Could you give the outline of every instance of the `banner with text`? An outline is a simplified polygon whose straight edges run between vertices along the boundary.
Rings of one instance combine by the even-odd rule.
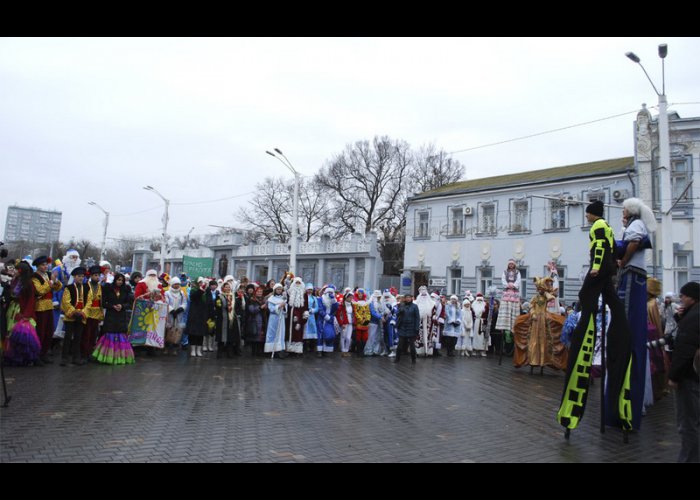
[[[196,257],[183,256],[183,272],[191,279],[195,279],[198,277],[203,276],[208,277],[212,275],[214,260],[213,258],[194,258]]]

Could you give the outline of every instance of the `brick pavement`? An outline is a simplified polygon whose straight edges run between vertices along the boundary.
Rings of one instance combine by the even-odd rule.
[[[567,442],[555,418],[563,383],[563,373],[545,369],[544,376],[513,368],[508,357],[500,367],[496,359],[454,358],[420,359],[414,368],[407,356],[396,366],[386,358],[340,358],[338,352],[329,358],[275,359],[242,357],[237,359],[189,358],[183,352],[177,357],[138,357],[136,366],[114,367],[92,364],[82,367],[5,368],[12,400],[8,409],[0,409],[0,462],[210,462],[214,461],[285,462],[674,462],[679,448],[672,397],[666,397],[650,409],[640,432],[631,434],[628,445],[623,444],[620,431],[612,429],[599,434],[599,385],[594,386],[583,422]]]

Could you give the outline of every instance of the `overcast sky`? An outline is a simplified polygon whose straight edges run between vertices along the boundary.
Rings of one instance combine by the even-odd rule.
[[[0,170],[4,182],[0,204],[0,230],[4,231],[7,205],[33,206],[63,212],[61,239],[87,238],[100,243],[104,215],[86,202],[95,201],[111,213],[108,237],[161,235],[164,202],[141,187],[151,185],[171,200],[169,234],[184,235],[194,226],[194,235],[215,231],[207,225],[239,226],[233,214],[263,177],[292,175],[264,150],[279,147],[302,174],[312,175],[347,144],[381,135],[408,141],[414,148],[432,141],[465,165],[467,179],[634,155],[632,145],[633,118],[643,102],[655,107],[658,98],[640,68],[625,57],[625,51],[635,51],[660,90],[661,68],[656,46],[667,42],[666,87],[670,107],[683,117],[700,116],[700,104],[680,104],[700,101],[700,38],[486,39],[306,39],[250,38],[238,39],[70,39],[0,38]],[[626,113],[619,117],[519,141],[468,151],[462,150]]]

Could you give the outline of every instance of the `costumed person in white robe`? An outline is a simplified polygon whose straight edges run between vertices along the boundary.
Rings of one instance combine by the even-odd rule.
[[[285,320],[287,308],[287,303],[283,295],[284,287],[280,282],[273,287],[273,293],[267,300],[267,306],[269,313],[264,351],[266,353],[273,353],[273,358],[275,352],[281,352],[280,357],[284,357],[283,353],[285,349]]]
[[[474,315],[474,319],[472,333],[472,350],[477,352],[473,353],[482,357],[487,357],[486,351],[488,347],[486,344],[486,340],[484,332],[486,327],[486,323],[488,316],[488,305],[484,299],[483,294],[477,293],[475,300],[472,304],[472,308]]]
[[[308,307],[308,309],[305,314],[307,320],[305,325],[303,339],[308,352],[315,350],[318,338],[317,327],[317,315],[319,310],[318,299],[314,294],[314,288],[312,283],[307,283],[305,288]]]
[[[445,326],[443,332],[443,343],[445,344],[447,351],[447,356],[452,357],[454,356],[455,347],[458,339],[462,333],[462,307],[459,302],[459,298],[455,295],[452,295],[449,302],[445,306]]]
[[[168,290],[165,294],[165,299],[168,306],[168,313],[166,317],[165,336],[165,354],[177,355],[180,349],[179,348],[186,322],[186,313],[188,306],[188,298],[181,286],[181,282],[179,278],[173,277],[170,281]]]
[[[334,285],[329,285],[324,291],[319,306],[318,342],[317,345],[317,356],[320,357],[327,353],[332,353],[334,349],[334,343],[336,334],[335,325],[335,318],[339,305],[336,298],[336,291]]]
[[[456,347],[455,347],[461,356],[469,357],[472,350],[472,342],[473,332],[474,314],[472,310],[470,299],[464,298],[462,305],[462,318],[460,335],[457,341]]]
[[[381,354],[384,350],[383,333],[383,321],[384,317],[383,312],[383,307],[380,302],[381,294],[380,290],[375,290],[370,299],[369,306],[370,312],[369,337],[364,352],[365,356],[372,356]]]
[[[396,299],[389,289],[385,289],[383,293],[381,301],[382,307],[384,331],[384,342],[386,350],[384,354],[388,354],[391,357],[395,357],[395,351],[398,344],[398,337],[395,326],[396,325],[397,303]]]
[[[442,347],[442,336],[445,325],[446,314],[445,309],[447,301],[445,295],[441,296],[434,292],[431,296],[434,299],[435,307],[432,324],[433,350],[433,356],[437,357],[441,356],[440,351]]]
[[[292,353],[302,355],[304,346],[303,342],[304,338],[305,327],[308,317],[307,297],[305,293],[305,287],[301,277],[295,277],[292,283],[287,290],[289,311],[286,328],[286,350]]]
[[[353,293],[350,291],[345,294],[343,302],[339,306],[337,312],[337,320],[341,330],[340,349],[341,347],[341,357],[347,357],[351,355],[349,351],[351,345],[355,319],[353,312]]]
[[[427,287],[421,286],[415,302],[419,310],[420,318],[420,323],[419,336],[416,342],[416,351],[418,356],[428,356],[433,354],[432,335],[432,324],[435,307],[435,303],[428,293]]]

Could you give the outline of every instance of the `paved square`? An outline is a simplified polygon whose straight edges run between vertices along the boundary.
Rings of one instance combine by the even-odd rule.
[[[0,461],[5,462],[109,462],[113,461],[196,462],[223,461],[275,462],[674,462],[681,443],[675,429],[673,396],[667,396],[649,410],[640,432],[631,434],[628,445],[622,443],[621,432],[609,428],[605,434],[599,434],[599,383],[592,389],[583,421],[567,443],[555,418],[563,385],[563,373],[546,369],[543,376],[512,368],[510,357],[499,366],[496,358],[421,358],[413,368],[407,355],[396,365],[386,358],[341,358],[339,353],[320,359],[313,357],[278,359],[242,357],[234,359],[188,358],[183,351],[178,357],[137,357],[137,365],[116,367],[93,364],[84,367],[51,365],[41,368],[5,368],[11,400],[9,408],[0,409]]]

